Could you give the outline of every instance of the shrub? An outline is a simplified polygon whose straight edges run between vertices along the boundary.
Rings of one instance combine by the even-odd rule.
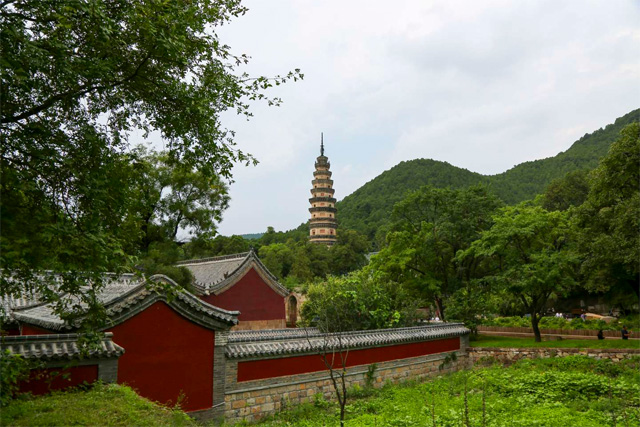
[[[13,354],[8,350],[6,350],[2,353],[0,353],[0,407],[2,407],[9,403],[18,389],[18,383],[19,381],[27,378],[30,370],[29,363],[20,355]]]

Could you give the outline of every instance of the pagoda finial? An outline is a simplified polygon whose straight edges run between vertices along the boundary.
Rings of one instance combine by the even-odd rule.
[[[324,151],[323,138],[323,134],[321,131],[321,156],[324,156]]]

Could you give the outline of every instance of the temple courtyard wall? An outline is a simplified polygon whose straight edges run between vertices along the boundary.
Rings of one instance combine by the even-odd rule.
[[[226,357],[225,376],[224,419],[230,423],[242,421],[252,422],[290,407],[316,399],[321,395],[324,400],[335,400],[335,394],[329,371],[319,351],[299,351],[295,348],[290,352],[274,354],[263,342],[252,348],[244,342],[234,349],[232,343]],[[355,345],[343,352],[347,365],[346,383],[347,387],[359,386],[364,388],[368,383],[375,387],[380,387],[388,382],[395,383],[434,376],[463,369],[468,365],[468,332],[460,325],[456,325],[449,335],[393,343],[386,346],[372,340],[369,345]],[[343,360],[338,352],[327,352],[326,359],[330,364],[333,359],[335,371],[340,371]],[[347,345],[350,338],[377,335],[363,331],[346,338]],[[299,340],[298,345],[305,347],[305,340]],[[313,345],[313,341],[309,338],[309,344]]]

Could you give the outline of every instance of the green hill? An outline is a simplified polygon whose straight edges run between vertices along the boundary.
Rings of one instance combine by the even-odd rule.
[[[377,230],[387,222],[394,204],[403,198],[407,192],[428,184],[438,187],[462,188],[480,183],[489,185],[498,196],[508,204],[513,204],[530,199],[543,192],[546,186],[554,179],[562,177],[568,172],[580,169],[593,169],[607,152],[612,142],[616,140],[621,129],[629,123],[638,122],[640,118],[640,108],[618,118],[615,122],[590,134],[586,134],[572,145],[568,150],[553,157],[522,163],[503,173],[489,176],[480,174],[456,167],[446,162],[424,159],[419,159],[402,162],[367,183],[341,201],[337,203],[339,224],[343,227],[356,230],[366,234],[373,240]]]

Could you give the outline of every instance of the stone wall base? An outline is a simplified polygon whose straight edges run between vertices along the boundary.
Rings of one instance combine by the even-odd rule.
[[[485,361],[496,360],[507,365],[524,358],[534,359],[539,358],[562,357],[574,355],[585,355],[597,359],[609,359],[615,362],[635,356],[640,356],[640,349],[586,349],[564,348],[500,348],[478,347],[472,347],[467,349],[469,362],[470,366]]]
[[[335,395],[328,371],[323,371],[258,381],[251,381],[237,384],[235,389],[227,392],[225,398],[225,420],[232,423],[244,420],[250,422],[255,421],[265,416],[298,404],[313,401],[315,394],[321,394],[324,400],[335,400]],[[457,360],[451,361],[451,353],[444,353],[386,362],[377,364],[373,377],[373,387],[381,387],[386,382],[394,383],[438,375],[463,369],[468,365],[466,352],[455,352]],[[364,387],[366,383],[366,378],[369,365],[363,365],[349,368],[347,375],[347,387],[357,385]]]

